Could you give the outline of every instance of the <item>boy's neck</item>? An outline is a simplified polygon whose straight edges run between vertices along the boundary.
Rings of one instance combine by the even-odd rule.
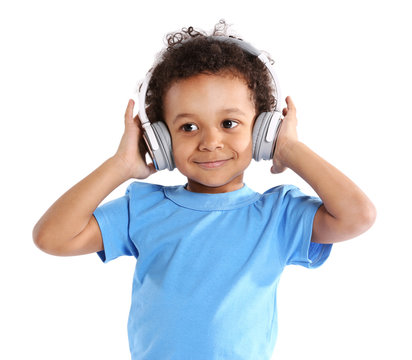
[[[235,191],[240,189],[244,186],[243,179],[243,173],[227,183],[219,186],[214,187],[202,184],[195,181],[189,178],[187,183],[186,190],[193,192],[202,193],[207,193],[211,194],[224,193]]]

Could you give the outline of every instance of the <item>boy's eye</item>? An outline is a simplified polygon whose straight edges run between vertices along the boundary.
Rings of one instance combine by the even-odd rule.
[[[189,124],[185,124],[181,127],[183,131],[187,132],[191,132],[199,129],[198,128],[195,124],[187,123]]]
[[[222,123],[222,125],[223,127],[228,129],[236,127],[238,124],[238,122],[231,120],[224,120]]]

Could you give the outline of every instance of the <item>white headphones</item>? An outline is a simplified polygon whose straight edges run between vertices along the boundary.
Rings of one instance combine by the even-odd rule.
[[[272,160],[275,149],[277,137],[282,120],[282,111],[280,108],[281,93],[277,78],[272,65],[266,55],[262,53],[249,44],[241,40],[234,38],[222,36],[209,36],[208,39],[235,44],[246,52],[259,58],[264,64],[269,71],[273,81],[276,101],[276,106],[274,111],[260,113],[257,117],[253,129],[252,136],[253,148],[252,152],[254,160]],[[173,158],[171,136],[165,123],[161,121],[150,123],[146,113],[146,96],[149,82],[152,74],[148,72],[139,89],[139,116],[143,129],[143,137],[147,147],[148,152],[156,169],[159,170],[167,169],[171,171],[176,167]]]

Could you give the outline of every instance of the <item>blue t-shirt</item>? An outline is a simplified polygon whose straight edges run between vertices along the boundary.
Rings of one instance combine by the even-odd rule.
[[[105,263],[122,255],[133,255],[137,260],[133,282],[132,301],[128,324],[129,341],[132,359],[156,360],[163,359],[207,360],[224,359],[270,359],[277,335],[276,291],[280,275],[286,265],[295,264],[311,268],[319,267],[329,256],[332,245],[311,243],[312,226],[315,213],[321,204],[320,199],[304,195],[295,186],[278,186],[262,194],[256,193],[245,185],[240,189],[229,193],[207,194],[189,192],[182,186],[165,186],[134,182],[128,188],[125,196],[102,205],[94,213],[102,232],[104,251],[97,253]]]

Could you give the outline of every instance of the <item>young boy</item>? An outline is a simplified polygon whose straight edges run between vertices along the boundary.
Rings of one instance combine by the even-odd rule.
[[[34,241],[40,249],[54,255],[76,255],[97,252],[103,261],[107,262],[121,255],[134,255],[137,260],[133,283],[133,294],[128,326],[130,348],[133,359],[270,359],[277,335],[276,291],[280,275],[286,265],[297,264],[310,268],[318,267],[326,260],[334,243],[352,238],[367,230],[375,220],[375,208],[363,192],[344,175],[298,140],[296,110],[291,98],[287,97],[281,127],[274,145],[272,173],[278,173],[289,167],[310,184],[320,198],[306,196],[293,186],[278,186],[262,194],[255,193],[243,183],[243,174],[251,161],[256,145],[252,138],[258,115],[276,109],[269,71],[259,58],[243,48],[223,34],[218,39],[190,29],[168,36],[169,46],[152,70],[145,101],[150,121],[159,123],[170,133],[172,153],[168,168],[175,167],[188,178],[186,186],[164,186],[134,181],[128,188],[125,196],[98,207],[101,201],[118,186],[129,179],[145,179],[156,171],[154,164],[146,164],[143,131],[139,117],[133,118],[134,101],[130,100],[125,113],[125,129],[117,153],[56,201],[37,223],[33,232]]]

